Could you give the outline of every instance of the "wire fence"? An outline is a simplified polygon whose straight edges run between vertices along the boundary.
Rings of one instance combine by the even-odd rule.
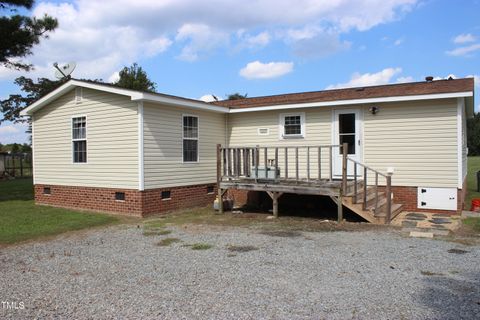
[[[0,155],[0,177],[30,177],[33,175],[32,164],[32,155],[29,153],[5,153]]]

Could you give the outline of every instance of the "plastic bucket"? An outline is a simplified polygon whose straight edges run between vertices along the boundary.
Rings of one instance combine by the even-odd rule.
[[[471,204],[470,212],[471,211],[480,212],[480,199],[476,198],[478,199],[472,199]]]

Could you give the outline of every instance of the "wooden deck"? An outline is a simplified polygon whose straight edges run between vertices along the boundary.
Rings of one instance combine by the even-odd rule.
[[[402,210],[402,206],[393,204],[391,190],[391,174],[383,174],[361,163],[349,158],[347,153],[348,145],[344,145],[279,147],[246,147],[224,148],[217,146],[217,175],[219,206],[219,211],[223,213],[223,196],[230,189],[266,192],[272,199],[274,216],[278,217],[278,199],[285,193],[310,195],[329,196],[337,203],[338,211],[338,221],[343,221],[343,206],[347,207],[371,223],[390,223],[391,219]],[[342,155],[342,179],[333,179],[333,153],[338,151],[339,147]],[[350,163],[353,167],[353,175],[347,176],[347,167]],[[373,182],[367,180],[369,176],[373,177]]]

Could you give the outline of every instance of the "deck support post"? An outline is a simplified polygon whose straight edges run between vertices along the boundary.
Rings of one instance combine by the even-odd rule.
[[[391,213],[392,201],[391,197],[392,197],[391,185],[391,181],[392,173],[388,173],[386,179],[386,190],[385,188],[386,196],[386,224],[390,224],[391,220]]]
[[[338,223],[341,223],[343,220],[343,191],[341,190],[340,189],[337,201],[337,209],[338,219]]]
[[[276,218],[278,218],[278,199],[284,194],[281,192],[277,192],[267,191],[267,194],[271,197],[273,206],[273,216]]]
[[[229,190],[227,189],[221,189],[218,185],[218,197],[217,195],[218,201],[218,208],[219,214],[223,214],[224,212],[223,202],[223,198],[224,194]]]
[[[348,149],[348,145],[347,143],[343,143],[342,146],[342,185],[343,193],[345,193],[346,195],[347,189],[347,169]]]

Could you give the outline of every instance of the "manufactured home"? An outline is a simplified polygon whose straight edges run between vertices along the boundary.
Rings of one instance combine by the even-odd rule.
[[[211,205],[217,196],[232,196],[240,206],[252,193],[267,193],[272,198],[274,213],[278,214],[278,198],[286,193],[309,194],[331,197],[338,205],[340,216],[346,206],[370,222],[387,223],[400,211],[429,211],[439,213],[456,213],[462,210],[465,200],[467,167],[466,118],[473,116],[474,80],[467,78],[409,83],[286,94],[209,103],[170,95],[135,91],[104,84],[75,80],[71,80],[26,108],[22,113],[32,118],[33,166],[36,203],[41,204],[143,216],[191,206]]]

